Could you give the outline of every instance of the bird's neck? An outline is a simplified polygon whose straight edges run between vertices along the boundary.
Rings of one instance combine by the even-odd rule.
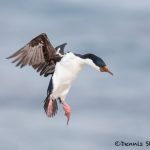
[[[83,55],[79,54],[75,54],[76,56],[81,58],[84,64],[85,64],[89,65],[97,70],[99,70],[99,67],[95,65],[95,64],[92,59],[94,58],[92,58],[93,54],[87,54]]]
[[[91,59],[88,58],[84,60],[85,64],[86,64],[96,69],[97,70],[99,70],[99,67],[95,65]]]

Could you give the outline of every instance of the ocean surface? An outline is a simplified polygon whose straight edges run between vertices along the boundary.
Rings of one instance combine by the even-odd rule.
[[[7,0],[0,0],[0,150],[43,150],[99,150],[132,149],[148,149],[144,142],[150,139],[150,44],[150,0],[63,0],[59,1],[39,0],[15,0],[11,1]],[[93,53],[101,57],[106,63],[114,74],[114,76],[104,73],[100,73],[87,65],[74,82],[66,100],[72,107],[72,115],[68,127],[66,124],[66,119],[61,105],[59,105],[59,111],[56,117],[52,119],[46,117],[43,108],[43,103],[50,78],[41,77],[30,67],[26,67],[22,69],[14,67],[10,60],[4,59],[8,56],[23,46],[34,37],[43,32],[46,32],[51,42],[55,46],[65,42],[68,43],[65,50],[83,54],[88,53]],[[143,146],[115,146],[115,141],[132,142],[143,142]]]

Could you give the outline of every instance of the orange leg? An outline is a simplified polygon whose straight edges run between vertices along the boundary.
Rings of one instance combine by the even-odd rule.
[[[63,108],[65,112],[65,116],[67,117],[67,126],[68,124],[70,119],[71,113],[71,107],[65,102],[61,103],[63,104]]]
[[[50,100],[48,106],[48,112],[47,113],[48,117],[51,117],[53,112],[53,108],[52,99],[50,95]]]

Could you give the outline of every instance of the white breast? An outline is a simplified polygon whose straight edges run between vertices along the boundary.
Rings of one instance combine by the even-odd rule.
[[[69,52],[71,53],[67,53],[61,60],[61,61],[56,64],[55,71],[53,77],[53,89],[52,96],[53,98],[57,98],[59,97],[63,100],[65,100],[66,96],[70,89],[72,82],[84,66],[84,61],[80,58],[76,56],[73,53]]]

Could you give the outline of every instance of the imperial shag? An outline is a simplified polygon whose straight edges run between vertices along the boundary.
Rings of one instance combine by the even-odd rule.
[[[38,72],[40,72],[40,75],[44,75],[46,77],[51,74],[51,79],[47,90],[47,94],[46,98],[44,102],[44,109],[48,117],[52,117],[56,115],[58,108],[57,101],[59,101],[63,106],[64,111],[67,118],[67,125],[68,123],[70,118],[71,112],[71,108],[67,103],[65,100],[68,93],[71,87],[72,83],[72,82],[83,68],[85,64],[91,65],[93,67],[97,70],[103,72],[107,72],[112,75],[114,74],[108,69],[108,68],[104,61],[99,57],[93,54],[87,54],[83,55],[74,53],[72,52],[64,53],[64,49],[67,43],[62,44],[54,48],[50,42],[46,34],[42,33],[33,39],[27,44],[19,50],[7,58],[16,58],[11,62],[13,63],[17,62],[16,66],[24,67],[25,65],[29,65],[33,67]]]

